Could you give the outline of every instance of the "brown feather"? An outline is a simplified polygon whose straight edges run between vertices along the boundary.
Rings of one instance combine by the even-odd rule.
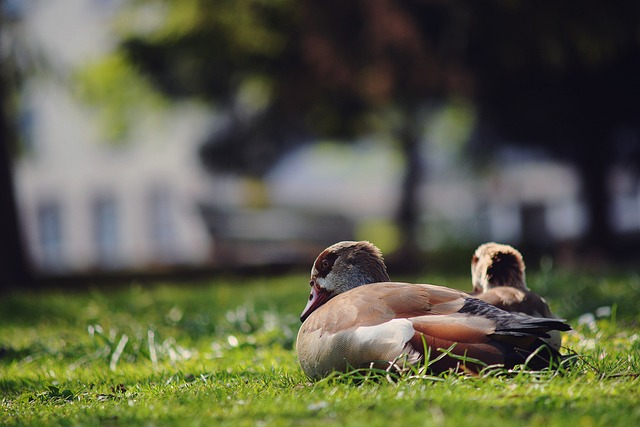
[[[438,372],[443,372],[447,370],[455,370],[462,369],[468,372],[478,372],[486,365],[500,365],[505,363],[505,359],[502,354],[502,351],[496,343],[480,343],[458,342],[423,334],[416,332],[410,343],[414,349],[424,355],[426,364],[427,362],[431,371]],[[466,358],[480,360],[481,364],[474,363],[471,361],[464,361],[458,358],[449,356],[445,356],[436,361],[434,361],[450,348],[450,354]]]
[[[437,338],[450,340],[452,342],[475,342],[482,343],[490,341],[489,336],[495,332],[495,322],[488,319],[477,316],[458,314],[460,315],[436,316],[424,316],[409,319],[413,322],[415,330],[423,334]]]

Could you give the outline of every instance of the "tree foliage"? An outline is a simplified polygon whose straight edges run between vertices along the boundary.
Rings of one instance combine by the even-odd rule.
[[[440,8],[427,2],[410,2],[410,7],[387,0],[370,2],[254,1],[223,1],[211,2],[193,0],[186,2],[166,2],[168,22],[152,34],[132,35],[121,45],[133,63],[150,76],[158,89],[173,98],[192,97],[203,99],[230,113],[227,130],[213,136],[203,153],[205,160],[211,167],[228,168],[260,176],[292,145],[310,136],[349,137],[371,131],[372,123],[391,109],[413,110],[426,99],[444,94],[455,73],[443,66],[439,18]]]

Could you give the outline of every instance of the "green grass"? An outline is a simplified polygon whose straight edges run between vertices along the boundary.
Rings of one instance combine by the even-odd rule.
[[[220,279],[198,285],[162,284],[155,286],[132,285],[111,290],[19,292],[0,296],[0,425],[329,425],[378,426],[401,425],[487,426],[504,425],[563,426],[634,425],[640,418],[640,333],[639,329],[640,275],[622,273],[610,275],[529,275],[530,286],[546,296],[556,313],[568,319],[575,330],[565,336],[564,345],[581,355],[569,370],[537,373],[524,371],[475,377],[453,374],[436,377],[389,377],[375,372],[335,376],[315,383],[308,380],[299,368],[294,349],[299,313],[307,301],[308,279],[304,275],[265,279]],[[466,289],[469,278],[436,277],[426,281]]]

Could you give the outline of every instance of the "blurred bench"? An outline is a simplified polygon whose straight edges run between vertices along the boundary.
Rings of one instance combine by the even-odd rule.
[[[342,215],[322,213],[293,209],[276,208],[254,209],[225,209],[201,204],[200,208],[212,240],[212,263],[217,266],[296,265],[311,266],[314,259],[324,248],[340,240],[353,240],[355,223]]]

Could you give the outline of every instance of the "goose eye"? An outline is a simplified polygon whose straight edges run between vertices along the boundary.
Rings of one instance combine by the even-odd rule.
[[[479,260],[478,256],[474,254],[472,258],[472,264],[477,264],[477,263]]]
[[[322,261],[321,266],[322,269],[328,269],[330,266],[330,262],[326,259]]]

